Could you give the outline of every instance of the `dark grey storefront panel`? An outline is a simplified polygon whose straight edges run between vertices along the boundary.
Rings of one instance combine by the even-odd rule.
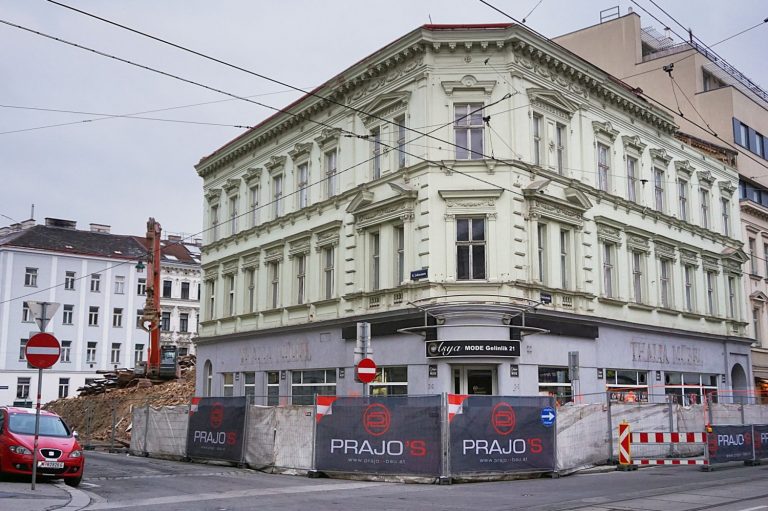
[[[190,412],[187,443],[187,456],[194,458],[202,458],[237,462],[241,460],[243,444],[244,424],[246,409],[246,397],[221,397],[219,398],[195,398]]]
[[[721,463],[737,461],[747,461],[753,459],[753,450],[752,425],[730,425],[728,426],[712,426],[712,433],[708,433],[708,446],[710,463]]]
[[[768,425],[753,425],[754,430],[753,437],[755,449],[755,459],[764,459],[768,458]]]
[[[365,398],[355,397],[340,397],[333,402],[328,412],[318,419],[316,433],[316,470],[323,471],[353,472],[400,475],[440,476],[441,462],[441,396],[390,396]]]
[[[554,471],[556,461],[554,400],[549,397],[523,397],[477,396],[472,395],[465,399],[451,420],[450,427],[451,449],[451,474],[486,472],[508,473],[513,472]]]

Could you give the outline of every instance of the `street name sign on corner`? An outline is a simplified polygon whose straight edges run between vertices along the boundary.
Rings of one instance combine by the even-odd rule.
[[[60,343],[54,336],[48,333],[38,333],[30,338],[25,348],[25,355],[28,363],[35,368],[42,369],[50,368],[59,360],[60,354]]]

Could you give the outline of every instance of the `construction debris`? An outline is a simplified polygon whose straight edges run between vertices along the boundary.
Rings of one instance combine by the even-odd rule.
[[[123,368],[117,369],[110,371],[97,371],[98,374],[102,374],[103,378],[96,379],[77,389],[80,396],[87,396],[101,394],[112,390],[132,387],[137,385],[146,387],[154,384],[165,383],[166,380],[148,380],[136,376],[132,369]],[[179,357],[178,364],[182,373],[197,364],[195,355],[187,355]]]

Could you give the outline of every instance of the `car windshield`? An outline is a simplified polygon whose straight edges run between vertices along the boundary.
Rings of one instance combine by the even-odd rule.
[[[59,437],[70,437],[70,431],[61,419],[57,416],[41,415],[40,417],[39,432],[40,436]],[[10,415],[9,429],[15,433],[29,435],[34,435],[35,431],[35,415],[30,413],[16,413]]]

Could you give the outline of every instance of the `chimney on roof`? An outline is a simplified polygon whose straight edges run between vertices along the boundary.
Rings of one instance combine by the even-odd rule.
[[[182,236],[181,235],[173,234],[168,234],[167,239],[168,241],[175,242],[179,242],[182,240]]]
[[[45,220],[45,227],[53,227],[67,229],[75,230],[77,223],[76,221],[62,219],[52,218],[47,217]]]
[[[110,232],[111,226],[103,224],[91,223],[89,224],[90,228],[90,232],[109,234]]]
[[[21,222],[20,224],[21,230],[25,230],[29,228],[33,227],[37,224],[36,223],[34,219],[31,218],[29,219]]]

